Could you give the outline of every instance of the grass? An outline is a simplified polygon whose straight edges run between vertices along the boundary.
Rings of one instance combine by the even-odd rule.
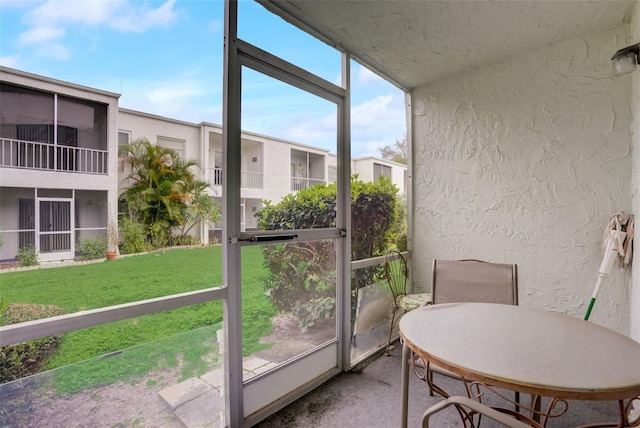
[[[55,305],[70,313],[222,285],[222,263],[221,246],[194,249],[180,249],[125,258],[102,263],[0,274],[1,287],[0,295],[10,302]],[[113,359],[115,366],[100,364],[100,369],[94,368],[75,374],[80,383],[68,381],[63,390],[70,392],[86,381],[91,384],[108,383],[114,379],[143,375],[153,369],[178,366],[178,358],[185,371],[183,378],[203,371],[202,362],[210,355],[217,352],[217,343],[180,334],[212,326],[219,326],[222,321],[222,302],[214,301],[66,333],[59,349],[47,364],[46,369],[53,369],[130,348],[130,358],[121,358],[125,353]],[[261,247],[242,248],[243,295],[243,354],[248,355],[271,345],[259,343],[259,339],[271,332],[271,317],[276,313],[264,292],[263,284],[269,273],[263,265]],[[74,366],[76,372],[81,371],[80,366]],[[173,337],[176,340],[159,340]],[[211,335],[211,331],[199,334]]]
[[[56,369],[53,378],[53,382],[49,384],[57,394],[71,394],[95,385],[105,385],[120,381],[124,382],[135,381],[150,373],[166,369],[174,370],[178,382],[182,381],[191,377],[203,375],[219,365],[218,357],[219,345],[215,342],[216,332],[222,325],[216,325],[198,329],[112,353],[101,357],[83,361]],[[147,379],[147,386],[157,383],[159,379]]]

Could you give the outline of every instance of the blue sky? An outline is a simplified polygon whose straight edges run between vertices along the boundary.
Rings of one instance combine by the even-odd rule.
[[[156,1],[128,0],[73,0],[23,1],[0,0],[0,65],[121,94],[119,106],[196,123],[203,121],[221,124],[223,29],[223,2],[219,0],[178,0]],[[243,129],[329,149],[335,152],[335,108],[331,104],[309,96],[247,69],[243,74]],[[352,157],[378,155],[378,148],[405,136],[404,98],[401,91],[369,71],[354,63],[352,67]],[[239,4],[239,37],[335,83],[340,83],[340,54],[274,16],[252,1],[246,0]]]

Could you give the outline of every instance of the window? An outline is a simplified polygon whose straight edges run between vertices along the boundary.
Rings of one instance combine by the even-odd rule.
[[[119,131],[118,134],[118,145],[120,146],[129,144],[130,140],[130,132],[126,131]]]
[[[175,150],[179,156],[184,159],[185,157],[185,141],[183,140],[168,137],[164,137],[158,136],[157,139],[157,145],[163,148]]]
[[[124,156],[128,153],[121,147],[127,145],[130,143],[130,132],[126,131],[119,131],[118,134],[118,156]]]
[[[392,170],[390,166],[384,165],[378,163],[374,163],[373,165],[374,179],[377,180],[380,176],[389,177],[389,179],[392,175]]]

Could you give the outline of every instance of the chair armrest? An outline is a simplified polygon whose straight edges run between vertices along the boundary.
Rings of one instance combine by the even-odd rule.
[[[522,422],[507,414],[466,397],[460,396],[452,396],[439,402],[428,409],[423,415],[422,426],[425,428],[429,428],[429,418],[434,414],[452,405],[466,407],[476,413],[481,414],[502,424],[510,428],[531,428],[532,425]]]

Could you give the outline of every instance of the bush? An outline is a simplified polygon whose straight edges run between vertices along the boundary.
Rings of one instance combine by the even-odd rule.
[[[17,257],[21,266],[33,266],[38,265],[38,258],[36,250],[33,245],[29,245],[29,246],[21,248],[18,251]]]
[[[335,299],[330,297],[321,297],[323,298],[313,299],[308,302],[303,303],[297,302],[292,309],[292,313],[297,319],[302,332],[306,332],[308,328],[313,326],[317,320],[326,320],[333,319],[335,312]]]
[[[162,220],[158,220],[149,227],[150,233],[150,244],[151,248],[156,249],[167,247],[169,243],[171,225],[169,222]]]
[[[146,240],[146,236],[145,227],[141,224],[134,221],[128,218],[122,218],[119,225],[120,232],[123,237],[123,242],[120,249],[120,254],[130,254],[148,251],[149,246]]]
[[[60,336],[50,336],[41,339],[0,347],[0,383],[5,383],[37,373],[58,348],[61,340]],[[64,313],[62,309],[52,305],[17,304],[11,303],[6,306],[0,315],[3,323],[12,324],[60,315]]]
[[[335,304],[336,277],[334,241],[316,241],[264,246],[265,265],[270,269],[270,277],[266,284],[267,293],[277,311],[293,313],[303,330],[312,326],[314,321],[333,314],[330,306]],[[393,229],[397,219],[397,189],[387,177],[372,183],[365,183],[353,177],[351,199],[352,207],[352,260],[359,260],[381,255],[394,243]],[[257,215],[259,228],[264,230],[318,228],[335,227],[336,185],[323,183],[286,196],[275,206],[266,201],[264,208]],[[380,267],[358,269],[355,280],[363,284],[370,284],[382,275]]]
[[[408,238],[407,233],[408,232],[404,231],[399,235],[397,236],[396,241],[396,247],[398,251],[403,252],[408,250]]]
[[[200,245],[201,241],[198,237],[191,235],[185,234],[187,235],[171,235],[168,240],[168,246],[187,246]]]
[[[270,276],[266,285],[267,293],[275,307],[280,312],[286,313],[294,311],[295,307],[307,302],[329,296],[334,297],[336,285],[335,264],[335,248],[332,241],[314,241],[296,243],[271,245],[263,247],[263,253],[265,257],[265,265],[270,269]]]
[[[80,239],[76,248],[82,259],[87,260],[92,260],[104,257],[107,249],[107,242],[105,238],[101,237],[96,237],[92,238],[88,238]]]

